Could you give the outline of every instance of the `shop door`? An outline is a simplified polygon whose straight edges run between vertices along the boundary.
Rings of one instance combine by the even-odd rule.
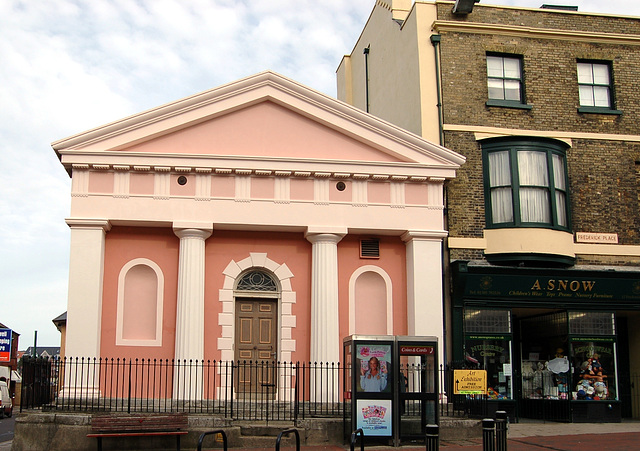
[[[235,390],[239,393],[250,394],[262,397],[274,395],[275,384],[277,345],[277,303],[275,299],[262,299],[240,298],[236,302],[236,341],[235,345],[236,353],[237,373]]]

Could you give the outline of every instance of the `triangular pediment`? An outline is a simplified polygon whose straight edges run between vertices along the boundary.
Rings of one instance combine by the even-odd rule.
[[[165,154],[170,153],[201,155],[286,158],[346,160],[359,161],[394,162],[409,162],[403,156],[386,153],[276,103],[266,100],[214,118],[126,148],[121,151]]]
[[[455,169],[464,162],[464,157],[342,102],[334,99],[272,72],[264,72],[94,129],[53,143],[54,148],[67,166],[74,163],[72,156],[85,155],[84,161],[101,155],[177,156],[201,159],[205,156],[253,159],[354,161],[381,165],[408,164],[414,166]]]

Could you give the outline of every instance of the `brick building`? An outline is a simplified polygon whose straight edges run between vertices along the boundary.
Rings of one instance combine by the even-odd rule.
[[[445,332],[448,364],[486,369],[492,408],[509,411],[513,415],[578,422],[619,421],[621,417],[640,417],[638,385],[631,382],[640,369],[640,269],[640,134],[637,126],[640,109],[640,18],[585,13],[571,7],[530,9],[444,1],[379,0],[351,54],[344,57],[338,69],[338,97],[467,157],[455,180],[447,181],[445,210],[449,236],[445,251]]]

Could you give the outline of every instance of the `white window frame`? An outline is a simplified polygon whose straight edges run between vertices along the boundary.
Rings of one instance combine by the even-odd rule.
[[[577,61],[577,71],[579,95],[579,103],[581,107],[609,109],[613,109],[613,90],[611,69],[611,65],[605,62],[581,61]]]

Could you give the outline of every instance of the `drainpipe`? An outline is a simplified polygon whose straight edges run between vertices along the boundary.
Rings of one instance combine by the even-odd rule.
[[[451,301],[450,270],[449,266],[450,254],[446,239],[442,242],[442,255],[443,279],[442,283],[443,315],[443,348],[444,354],[440,360],[445,370],[448,362],[447,350],[448,336],[448,311],[447,307],[451,308]],[[436,76],[437,100],[439,136],[439,144],[443,147],[445,143],[443,122],[444,124],[443,114],[440,61],[440,47],[441,37],[438,33],[430,36],[431,43],[434,47]],[[443,201],[444,205],[443,216],[443,225],[445,230],[448,231],[448,199],[446,181],[443,187]],[[441,387],[441,393],[444,393]]]
[[[442,101],[441,82],[440,59],[440,47],[441,35],[435,34],[430,37],[431,42],[434,47],[435,51],[435,59],[437,94],[438,121],[439,129],[439,144],[444,146],[443,116]]]
[[[369,110],[369,67],[368,58],[370,50],[370,45],[368,45],[364,50],[363,52],[365,56],[365,95],[366,111],[368,114]]]

